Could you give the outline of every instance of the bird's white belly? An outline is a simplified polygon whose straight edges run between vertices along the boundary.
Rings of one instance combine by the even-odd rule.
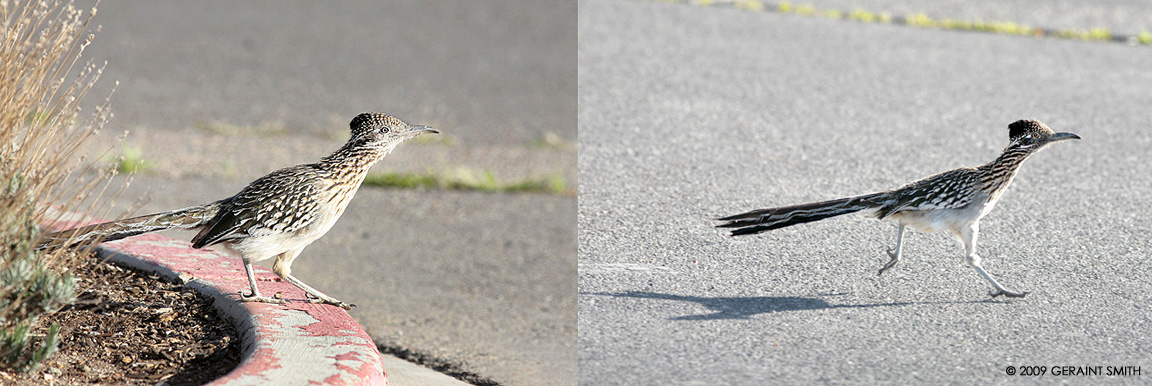
[[[278,234],[269,234],[258,237],[248,237],[237,241],[221,243],[226,247],[239,256],[249,261],[261,261],[273,258],[285,252],[304,248],[319,237],[307,238],[293,236],[297,233],[280,233]]]
[[[906,211],[891,215],[895,220],[903,224],[925,232],[940,232],[945,231],[958,232],[963,228],[975,223],[992,209],[992,202],[983,204],[974,204],[963,208],[953,209],[944,209],[917,211]]]
[[[222,243],[230,250],[249,261],[260,261],[270,259],[286,252],[302,249],[321,237],[331,229],[344,211],[352,195],[346,195],[342,201],[336,203],[334,210],[322,211],[312,223],[293,232],[280,232],[264,229],[253,232],[250,236],[237,241]]]

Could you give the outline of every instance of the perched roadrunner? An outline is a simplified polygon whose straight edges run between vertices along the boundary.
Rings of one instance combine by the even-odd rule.
[[[387,155],[402,142],[421,134],[439,132],[426,126],[409,125],[392,116],[375,113],[365,113],[357,116],[350,122],[351,138],[343,147],[316,163],[293,166],[273,172],[254,181],[234,196],[210,203],[178,210],[77,228],[47,235],[40,246],[69,245],[96,238],[110,241],[141,234],[177,228],[200,230],[191,241],[193,249],[220,244],[237,254],[243,261],[251,291],[243,300],[276,303],[285,301],[260,295],[252,270],[252,262],[275,258],[273,272],[315,297],[310,302],[332,304],[348,309],[354,306],[321,293],[291,275],[291,264],[304,248],[328,232],[344,211],[364,179],[369,168]]]
[[[930,232],[947,230],[957,236],[965,246],[968,265],[972,267],[995,288],[991,296],[1023,297],[1028,293],[1008,290],[988,274],[981,265],[981,259],[975,252],[979,220],[989,213],[1013,179],[1023,161],[1047,145],[1057,141],[1081,138],[1073,133],[1057,133],[1036,120],[1020,120],[1008,125],[1010,143],[996,160],[982,166],[961,168],[934,175],[893,190],[815,203],[756,210],[718,219],[727,222],[716,227],[737,228],[731,231],[732,236],[753,234],[856,212],[866,212],[880,219],[894,219],[898,224],[896,248],[887,250],[890,260],[878,271],[881,275],[900,261],[903,238],[906,226]]]

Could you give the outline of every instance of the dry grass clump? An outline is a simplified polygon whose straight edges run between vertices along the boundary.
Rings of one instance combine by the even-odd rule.
[[[58,309],[72,300],[73,281],[70,272],[77,254],[64,249],[39,251],[36,247],[40,234],[40,220],[59,220],[61,211],[75,211],[86,204],[90,213],[111,181],[110,176],[83,172],[93,170],[93,164],[76,155],[82,143],[98,131],[110,116],[107,99],[88,114],[82,111],[81,102],[99,77],[104,66],[80,63],[81,54],[96,36],[89,27],[96,8],[86,14],[67,1],[55,0],[32,2],[0,0],[0,22],[3,26],[0,36],[0,368],[28,371],[56,348],[56,326],[43,337],[30,337],[29,330],[39,316]]]

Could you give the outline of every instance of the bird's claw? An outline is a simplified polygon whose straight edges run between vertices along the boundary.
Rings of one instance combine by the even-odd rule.
[[[357,306],[354,304],[347,303],[334,299],[330,300],[315,298],[317,299],[309,299],[308,302],[315,304],[328,304],[332,305],[337,306],[346,310],[350,310]]]
[[[337,299],[328,297],[321,297],[315,296],[311,294],[306,294],[307,300],[309,303],[318,304],[328,304],[336,306],[342,308],[346,310],[350,310],[357,306],[354,304],[346,303]]]
[[[245,294],[242,292],[239,294],[241,295],[240,302],[259,302],[277,304],[285,304],[288,302],[286,300],[273,298],[271,297],[261,296],[257,293],[253,293]]]

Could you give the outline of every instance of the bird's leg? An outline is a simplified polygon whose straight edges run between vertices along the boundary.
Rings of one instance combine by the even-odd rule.
[[[902,242],[905,231],[905,225],[902,223],[898,225],[897,236],[897,244],[894,251],[891,247],[887,249],[887,253],[890,257],[890,259],[879,271],[878,276],[883,274],[887,270],[891,268],[898,263],[902,252]]]
[[[969,256],[968,260],[970,265],[982,276],[994,286],[995,290],[988,293],[994,298],[1001,295],[1008,297],[1024,297],[1030,292],[1018,292],[1006,289],[987,273],[979,264],[979,257],[973,254]]]
[[[287,302],[285,300],[272,298],[263,296],[259,293],[253,271],[251,262],[245,260],[244,265],[249,283],[251,288],[251,292],[248,296],[241,293],[241,301],[248,302],[258,302],[282,304]]]
[[[334,305],[349,310],[356,306],[355,304],[346,303],[344,302],[329,296],[313,288],[296,278],[290,275],[283,275],[282,277],[291,283],[304,290],[306,293],[314,298],[308,300],[313,303],[321,303]]]
[[[975,244],[978,234],[978,223],[973,223],[970,227],[959,232],[967,253],[966,262],[972,267],[996,289],[988,293],[994,298],[1001,295],[1008,297],[1016,297],[1018,298],[1026,296],[1029,292],[1018,292],[1007,289],[999,283],[984,270],[981,264],[981,259],[975,252]]]
[[[291,275],[291,270],[290,266],[293,260],[301,253],[303,248],[283,253],[277,257],[273,265],[273,269],[274,273],[305,291],[307,295],[313,296],[308,301],[314,303],[321,303],[334,305],[349,310],[356,306],[331,297],[309,286],[300,280]]]

